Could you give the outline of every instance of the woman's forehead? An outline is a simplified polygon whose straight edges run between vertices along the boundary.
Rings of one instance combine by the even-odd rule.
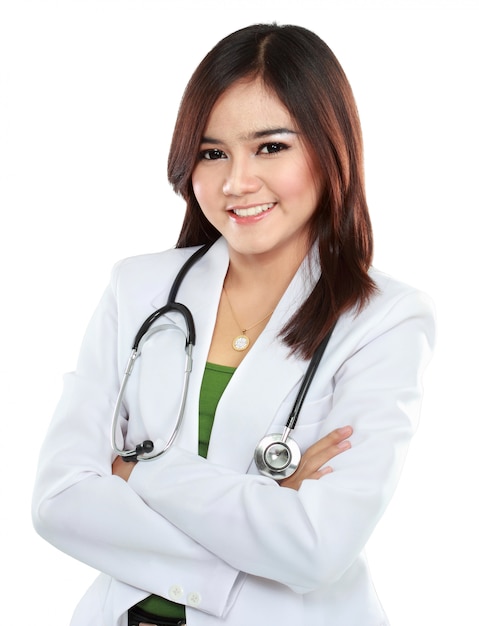
[[[218,99],[213,107],[207,122],[204,135],[212,138],[221,139],[218,135],[234,137],[239,140],[245,141],[258,139],[276,132],[296,132],[296,125],[288,110],[278,97],[272,90],[266,88],[260,79],[254,80],[242,80],[238,81],[228,88]]]

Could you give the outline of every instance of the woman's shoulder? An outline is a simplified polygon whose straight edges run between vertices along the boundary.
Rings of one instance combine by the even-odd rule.
[[[374,281],[376,286],[376,290],[374,295],[371,299],[365,313],[377,318],[392,314],[411,316],[419,315],[431,318],[435,318],[435,307],[434,302],[430,295],[420,288],[403,281],[375,268],[371,268],[370,275]]]
[[[376,340],[391,342],[391,350],[401,350],[407,346],[412,346],[417,339],[423,345],[429,345],[428,351],[435,345],[436,319],[434,303],[430,296],[420,289],[373,267],[369,273],[377,288],[366,305],[359,310],[351,310],[345,313],[338,322],[338,331],[336,338],[338,355],[354,352],[367,345],[373,345]]]
[[[149,253],[123,258],[116,262],[111,270],[110,287],[119,299],[130,299],[146,297],[162,292],[170,287],[179,270],[197,248],[171,248],[159,252]]]
[[[170,248],[161,251],[126,257],[117,261],[113,268],[113,273],[121,274],[143,272],[151,270],[156,271],[160,268],[166,268],[184,263],[199,247],[186,247],[184,248]]]
[[[420,288],[397,278],[389,274],[374,267],[372,267],[369,272],[370,277],[372,278],[376,286],[376,297],[383,301],[401,299],[405,297],[418,298],[424,298],[432,302],[431,297]]]
[[[199,247],[187,247],[185,248],[172,248],[161,251],[132,256],[121,259],[114,264],[112,272],[112,280],[147,280],[153,276],[157,279],[162,275],[177,272],[186,261]]]

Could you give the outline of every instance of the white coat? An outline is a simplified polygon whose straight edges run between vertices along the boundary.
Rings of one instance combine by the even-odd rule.
[[[363,549],[394,492],[420,409],[423,370],[430,356],[434,332],[433,308],[427,296],[372,269],[371,274],[379,289],[364,311],[341,316],[304,404],[294,436],[303,450],[337,427],[352,425],[351,448],[330,461],[334,471],[321,479],[304,481],[299,491],[279,487],[274,480],[258,475],[252,460],[256,443],[268,432],[281,432],[308,362],[292,356],[276,335],[312,286],[303,263],[264,330],[235,373],[218,404],[207,460],[198,456],[198,396],[228,261],[226,242],[221,238],[186,276],[176,299],[191,308],[198,333],[184,423],[173,447],[155,461],[138,463],[127,483],[110,472],[113,455],[110,444],[111,415],[133,339],[144,318],[165,303],[172,281],[192,249],[181,249],[127,259],[115,265],[110,284],[87,330],[76,371],[65,376],[64,390],[41,451],[33,502],[33,521],[38,532],[58,548],[102,572],[80,602],[71,621],[72,626],[125,626],[127,609],[152,592],[185,604],[188,626],[277,626],[278,622],[298,626],[384,626],[389,623],[374,592]],[[122,421],[128,448],[147,438],[165,441],[173,429],[184,355],[180,333],[162,333],[148,344],[130,381]],[[175,313],[170,320],[182,324]]]

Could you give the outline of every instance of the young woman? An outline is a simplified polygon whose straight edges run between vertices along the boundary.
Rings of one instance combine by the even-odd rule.
[[[129,259],[116,264],[110,284],[88,328],[75,373],[65,376],[65,389],[45,441],[34,494],[33,515],[37,531],[54,545],[102,572],[78,606],[72,621],[73,626],[164,624],[260,626],[323,624],[329,626],[384,626],[388,622],[374,591],[363,551],[396,486],[421,405],[421,375],[430,355],[434,331],[432,305],[426,296],[372,268],[372,236],[364,189],[361,132],[353,95],[337,59],[321,39],[302,27],[270,25],[245,27],[220,41],[198,66],[186,89],[174,131],[169,160],[169,181],[186,202],[186,216],[176,249]],[[305,376],[310,381],[293,431],[282,435]],[[151,314],[145,343],[140,343],[125,378],[124,371],[138,329]],[[188,352],[192,332],[193,358],[187,393],[183,399],[185,344]],[[318,370],[309,378],[308,365],[324,349]],[[202,255],[182,274],[181,267],[198,249]],[[163,308],[175,283],[175,305]],[[112,412],[116,417],[111,450],[110,432]],[[281,470],[269,476],[268,462]],[[257,452],[257,443],[267,435],[266,444]]]

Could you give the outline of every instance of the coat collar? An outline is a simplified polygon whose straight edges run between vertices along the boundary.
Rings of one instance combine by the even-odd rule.
[[[285,398],[299,382],[309,363],[289,354],[289,348],[277,339],[278,333],[310,291],[319,274],[319,264],[314,260],[310,263],[305,259],[280,301],[264,330],[235,372],[218,405],[211,437],[208,458],[212,461],[243,472],[247,471],[252,461],[254,450],[258,442],[267,432]],[[229,262],[228,250],[225,240],[221,238],[212,247],[190,270],[179,289],[177,300],[190,308],[194,318],[197,338],[186,410],[186,420],[178,439],[178,444],[192,450],[197,450],[198,426],[198,401],[204,369],[214,328],[219,301]],[[164,303],[164,294],[152,301],[156,309]],[[172,319],[178,321],[173,314]]]

